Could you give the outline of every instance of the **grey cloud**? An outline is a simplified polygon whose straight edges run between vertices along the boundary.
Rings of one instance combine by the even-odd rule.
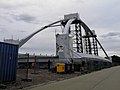
[[[89,9],[93,8],[92,9],[91,13],[90,11],[89,14],[92,19],[90,22],[91,25],[93,25],[93,27],[99,28],[103,27],[101,28],[116,29],[120,28],[119,23],[120,25],[120,19],[119,15],[120,17],[119,9],[120,11],[120,6],[119,5],[120,1],[118,0],[110,0],[109,2],[101,0],[99,1],[103,3],[101,3],[99,4],[94,7],[94,6]],[[94,14],[93,12],[94,10]]]
[[[110,32],[106,34],[99,36],[104,38],[107,37],[114,37],[116,36],[120,37],[120,32]]]
[[[7,4],[3,5],[5,4],[0,4],[0,9],[6,11],[15,11],[16,9],[16,12],[19,8],[23,7],[26,7],[26,5],[5,5]]]
[[[14,9],[15,7],[19,7],[17,6],[7,5],[1,4],[0,7],[0,9]]]
[[[26,3],[21,1],[11,0],[7,1],[9,0],[4,1],[6,0],[4,0],[0,2],[0,9],[6,9],[10,10],[11,9],[15,9],[21,7],[25,7],[29,5],[26,1]]]
[[[18,32],[27,32],[25,30],[21,30]]]
[[[22,14],[18,15],[20,14],[16,15],[10,12],[4,12],[4,14],[3,12],[1,16],[0,14],[0,18],[4,20],[9,22],[10,23],[14,23],[14,21],[23,21],[27,23],[35,23],[37,21],[36,17],[33,16],[28,14]]]
[[[120,51],[119,47],[120,48],[119,44],[120,46],[120,43],[118,42],[113,42],[103,43],[101,42],[105,50],[110,51],[108,50],[113,51],[115,51],[119,49]],[[112,44],[111,45],[111,43],[112,43]]]
[[[14,15],[13,18],[17,21],[23,21],[29,23],[31,23],[35,21],[36,19],[36,17],[25,14],[20,14],[22,15]]]
[[[114,51],[120,48],[120,47],[119,44],[120,46],[120,42],[119,37],[115,37],[117,36],[120,36],[120,35],[115,33],[116,34],[112,33],[114,34],[110,33],[110,35],[108,32],[108,35],[106,35],[99,39],[100,43],[102,44],[105,49],[105,50],[110,51],[108,50]]]
[[[0,27],[0,33],[4,33],[8,31],[6,28],[2,27]]]
[[[10,23],[13,23],[13,19],[12,21],[11,17],[9,13],[5,13],[0,15],[0,19],[4,20]],[[3,22],[2,23],[3,25]]]

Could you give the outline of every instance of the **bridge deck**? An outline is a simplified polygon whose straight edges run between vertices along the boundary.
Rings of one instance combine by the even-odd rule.
[[[120,90],[120,66],[116,66],[118,67],[114,67],[106,69],[99,71],[84,75],[74,78],[68,80],[62,81],[57,82],[45,85],[40,85],[33,87],[29,88],[29,90]]]

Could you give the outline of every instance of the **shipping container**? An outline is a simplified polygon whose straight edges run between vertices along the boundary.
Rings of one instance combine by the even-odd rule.
[[[0,42],[0,83],[7,82],[12,82],[16,81],[16,73],[17,65],[18,51],[18,45],[8,44],[9,43]]]

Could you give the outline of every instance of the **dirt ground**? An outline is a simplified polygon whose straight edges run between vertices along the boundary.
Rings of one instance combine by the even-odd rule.
[[[25,81],[23,81],[21,80],[26,78],[26,69],[18,69],[17,72],[17,79],[15,83],[11,83],[7,84],[7,88],[2,90],[6,90],[16,90],[31,86],[39,84],[41,84],[45,85],[46,84],[55,82],[63,80],[68,79],[81,75],[80,72],[77,72],[69,74],[61,74],[53,73],[49,71],[46,69],[40,69],[39,72],[38,70],[36,74],[32,74],[34,73],[34,70],[30,69],[28,71],[28,78],[32,80],[31,82]],[[3,89],[0,89],[1,90]]]

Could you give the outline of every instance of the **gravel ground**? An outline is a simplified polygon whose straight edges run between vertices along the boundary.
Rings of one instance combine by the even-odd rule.
[[[7,88],[2,90],[6,90],[16,90],[31,86],[39,84],[44,84],[42,85],[46,84],[59,81],[72,78],[77,76],[81,75],[80,72],[77,72],[69,74],[58,74],[47,71],[49,70],[44,69],[40,69],[37,74],[31,74],[35,72],[31,69],[29,69],[28,74],[28,78],[32,79],[32,81],[30,82],[26,82],[21,80],[24,79],[25,79],[26,75],[26,69],[18,69],[17,72],[17,81],[14,83],[5,84],[7,85]],[[0,89],[1,90],[3,89]]]

